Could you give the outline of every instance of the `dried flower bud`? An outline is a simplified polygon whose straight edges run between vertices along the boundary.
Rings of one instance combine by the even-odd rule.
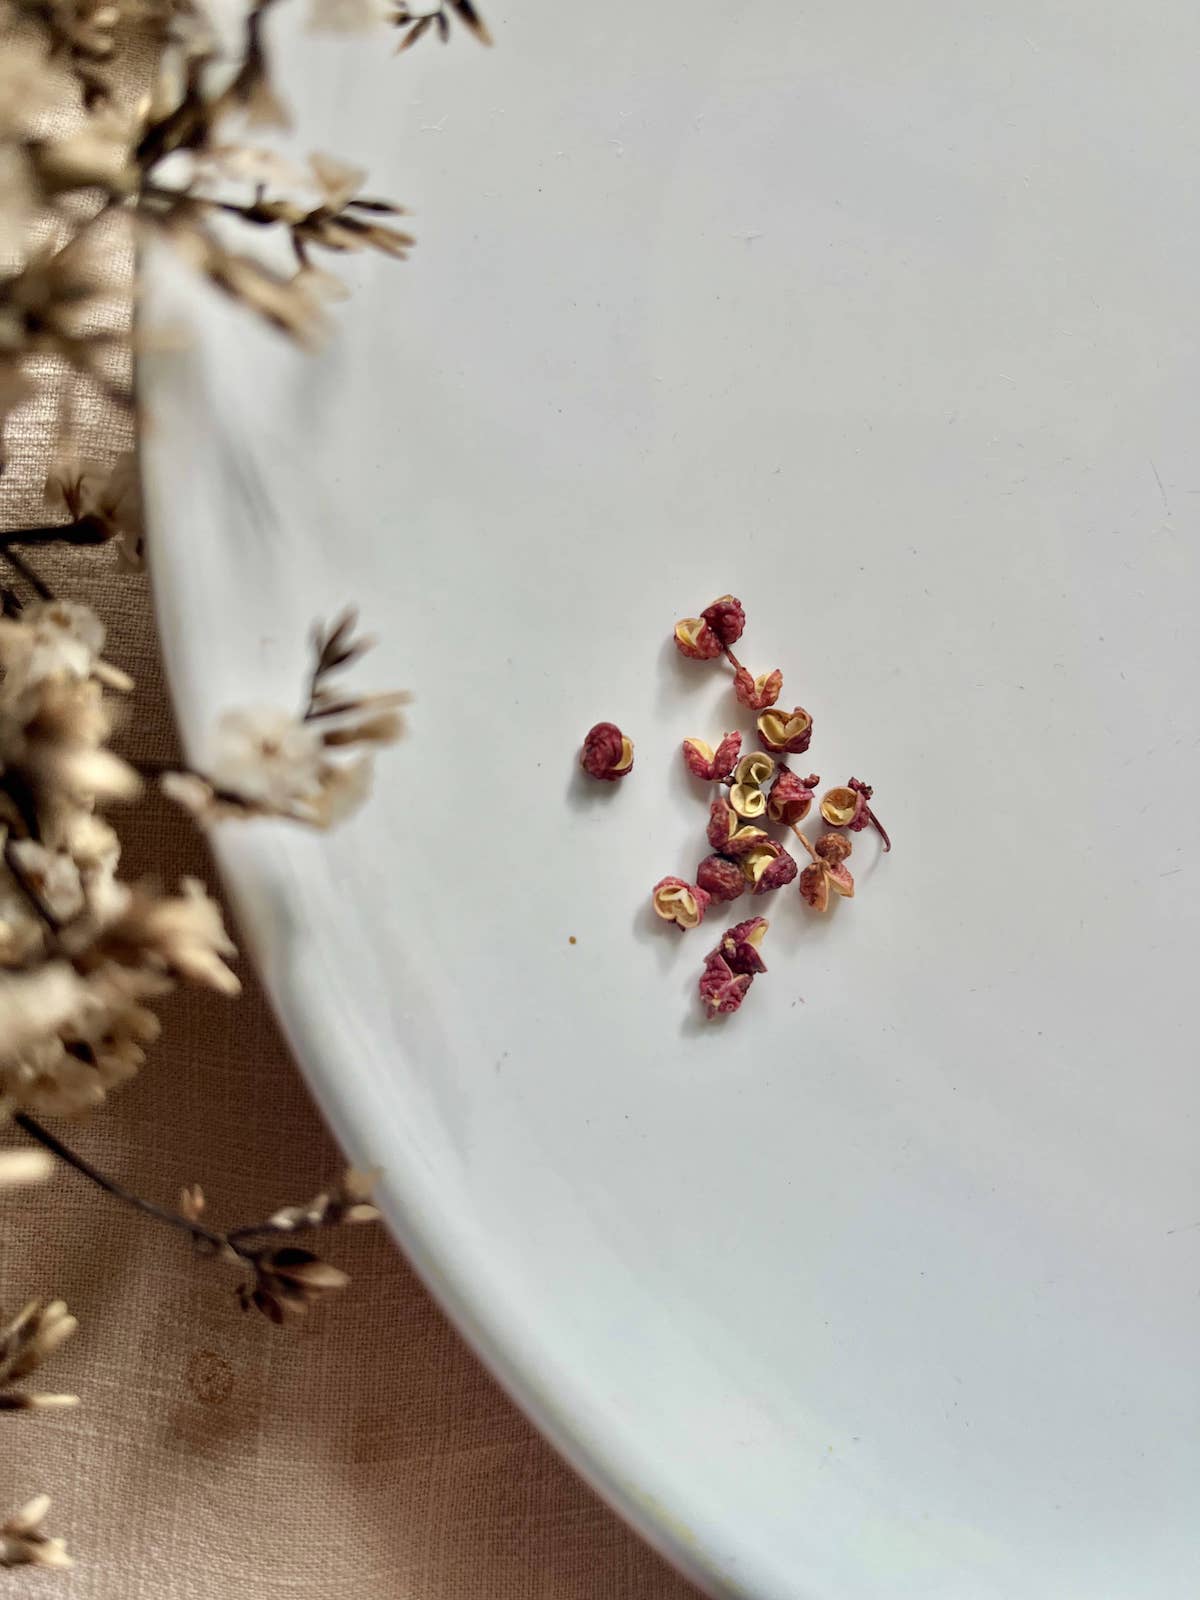
[[[760,947],[769,925],[765,918],[756,916],[746,920],[730,928],[723,934],[719,948],[719,952],[735,974],[757,974],[768,970],[760,952]]]
[[[695,660],[712,660],[722,653],[721,640],[702,618],[685,618],[676,623],[674,631],[674,643],[682,655]]]
[[[702,921],[710,901],[710,895],[702,888],[670,875],[661,880],[655,887],[652,894],[652,903],[655,913],[664,920],[674,922],[681,930],[686,931],[695,927]]]
[[[702,619],[717,637],[722,647],[728,649],[741,638],[745,625],[745,614],[741,601],[730,595],[724,595],[714,602],[702,612]]]
[[[0,1187],[24,1185],[43,1181],[48,1178],[54,1170],[54,1159],[45,1151],[30,1149],[0,1151]],[[730,870],[738,876],[738,893],[743,887],[739,871],[729,863]]]
[[[601,722],[593,726],[586,736],[580,755],[580,765],[589,776],[601,781],[615,781],[626,775],[633,767],[633,745],[612,722]]]
[[[712,801],[706,833],[708,841],[714,850],[720,853],[725,852],[729,841],[737,831],[739,824],[737,815],[724,796],[720,796]]]
[[[812,735],[812,719],[802,707],[796,707],[789,713],[774,709],[765,711],[756,719],[760,736],[769,750],[778,753],[800,754],[808,749]]]
[[[785,849],[781,849],[779,855],[768,863],[763,871],[758,875],[752,892],[757,895],[771,892],[793,881],[797,877],[798,866],[795,860]]]
[[[41,1528],[51,1503],[46,1495],[37,1495],[0,1524],[0,1567],[23,1565],[63,1569],[74,1565],[61,1539],[47,1535]]]
[[[683,742],[682,751],[685,763],[693,775],[706,781],[723,781],[732,771],[741,747],[741,733],[733,732],[724,735],[715,753],[706,742],[697,738],[689,738]]]
[[[719,951],[714,951],[707,957],[698,985],[700,997],[710,1020],[719,1015],[730,1014],[738,1010],[753,980],[751,973],[735,974]]]
[[[820,781],[818,776],[814,774],[805,779],[801,779],[787,767],[780,767],[769,794],[767,808],[771,820],[784,825],[793,827],[806,817],[812,805],[815,787]]]
[[[697,869],[696,878],[697,885],[708,894],[711,900],[718,902],[728,902],[737,898],[745,891],[745,881],[737,863],[715,853],[702,861]]]
[[[777,852],[780,848],[762,829],[751,826],[741,826],[731,835],[722,848],[722,853],[739,860],[755,850],[766,848]]]
[[[734,685],[735,696],[742,705],[757,712],[774,706],[782,690],[782,673],[777,669],[756,678],[742,665],[735,670]]]

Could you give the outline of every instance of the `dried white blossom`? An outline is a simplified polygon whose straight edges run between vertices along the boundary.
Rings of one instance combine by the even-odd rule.
[[[8,1150],[0,1152],[0,1186],[15,1186],[41,1182],[49,1178],[55,1167],[54,1159],[45,1150],[30,1149]]]
[[[333,759],[330,753],[347,744],[389,742],[399,735],[400,723],[390,708],[370,717],[365,731],[351,731],[350,726],[305,721],[275,708],[227,712],[218,723],[211,766],[207,774],[168,774],[163,780],[164,793],[205,821],[228,816],[272,816],[288,818],[322,829],[335,825],[359,807],[369,792],[372,773],[371,757],[364,754],[348,761]]]
[[[145,530],[135,451],[126,451],[109,467],[80,458],[63,459],[52,467],[45,484],[45,500],[53,509],[65,511],[73,523],[91,525],[101,537],[113,540],[122,567],[137,571],[143,564]]]
[[[53,678],[80,681],[94,676],[110,688],[128,691],[133,687],[131,678],[101,658],[107,631],[92,609],[79,603],[58,599],[35,601],[26,606],[19,619],[0,618],[0,659],[7,675],[0,696],[0,704],[13,704],[22,691]]]
[[[70,1568],[73,1564],[63,1540],[46,1535],[41,1529],[51,1503],[48,1496],[39,1495],[32,1499],[0,1525],[0,1566],[32,1565],[53,1568]]]
[[[77,1330],[77,1321],[60,1299],[43,1305],[36,1301],[29,1302],[6,1327],[0,1328],[0,1411],[59,1408],[77,1405],[78,1397],[67,1394],[55,1394],[16,1390],[11,1387],[34,1371],[58,1349]]]

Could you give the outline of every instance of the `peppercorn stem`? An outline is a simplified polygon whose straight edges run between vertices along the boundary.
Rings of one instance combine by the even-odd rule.
[[[866,813],[870,821],[881,837],[883,850],[886,853],[891,851],[891,842],[888,833],[871,808],[867,805]]]

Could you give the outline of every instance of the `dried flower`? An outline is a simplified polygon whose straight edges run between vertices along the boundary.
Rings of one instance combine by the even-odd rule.
[[[831,788],[823,795],[820,804],[821,816],[832,826],[846,827],[853,832],[863,831],[869,825],[874,826],[880,835],[885,853],[891,849],[890,838],[869,804],[874,792],[871,786],[852,777],[846,786]]]
[[[29,1302],[6,1327],[0,1330],[0,1411],[59,1408],[78,1404],[78,1396],[14,1390],[10,1386],[27,1376],[45,1361],[76,1331],[77,1322],[60,1299],[43,1305],[36,1301]]]
[[[64,1569],[73,1565],[62,1540],[45,1535],[41,1526],[52,1504],[46,1495],[37,1495],[0,1525],[0,1566],[28,1565]]]
[[[676,647],[685,657],[696,660],[713,660],[722,653],[721,641],[717,635],[702,618],[684,618],[676,623],[673,636]]]
[[[652,904],[655,912],[662,920],[673,922],[682,930],[686,931],[698,926],[702,920],[710,902],[710,895],[699,886],[690,884],[680,878],[669,876],[661,879],[652,892]]]
[[[829,908],[831,891],[842,897],[854,897],[854,880],[849,870],[844,864],[852,849],[851,841],[843,835],[828,833],[823,835],[812,845],[802,833],[798,835],[812,858],[811,864],[800,873],[799,890],[802,898],[815,910],[823,913]]]
[[[238,953],[224,926],[220,907],[198,879],[184,877],[180,896],[158,897],[139,889],[132,894],[123,913],[104,930],[89,953],[91,961],[107,960],[140,970],[180,977],[230,996],[240,993],[241,983],[225,962]]]
[[[133,194],[142,178],[134,155],[140,134],[140,117],[110,106],[89,117],[77,128],[63,137],[52,140],[30,140],[26,145],[43,198],[48,199],[78,188],[98,187],[115,199]]]
[[[738,641],[744,630],[746,620],[742,602],[731,595],[724,595],[704,610],[701,615],[702,619],[717,637],[723,649],[727,650]]]
[[[60,357],[116,399],[103,370],[102,357],[116,343],[116,334],[92,325],[98,305],[106,290],[86,252],[85,243],[73,240],[56,250],[47,247],[34,254],[22,268],[0,279],[0,369],[30,356],[51,355]]]
[[[741,735],[738,731],[724,734],[715,753],[706,742],[697,738],[686,739],[682,746],[683,758],[690,772],[695,776],[706,781],[723,781],[732,771],[741,747]]]
[[[444,0],[432,11],[413,11],[406,0],[398,0],[397,7],[389,21],[404,32],[396,53],[409,49],[434,28],[443,44],[450,37],[449,14],[453,13],[481,44],[492,45],[491,35],[471,0]]]
[[[54,1162],[47,1152],[34,1149],[0,1151],[0,1187],[16,1186],[45,1181],[54,1169]]]
[[[819,777],[813,773],[806,779],[801,779],[787,767],[780,766],[768,795],[767,810],[771,820],[793,828],[807,816],[813,802],[815,786],[820,782]]]
[[[227,249],[206,226],[202,206],[186,196],[159,213],[140,212],[144,221],[153,223],[188,263],[224,294],[248,308],[301,345],[312,349],[320,344],[327,329],[326,317],[320,302],[310,291],[306,282],[277,271],[251,256]]]
[[[734,773],[734,782],[730,791],[730,803],[740,817],[750,820],[762,816],[766,809],[766,799],[761,787],[769,780],[775,769],[774,759],[763,752],[756,752],[742,758]]]
[[[239,1290],[239,1299],[244,1310],[254,1307],[278,1325],[288,1317],[305,1314],[310,1305],[327,1293],[344,1288],[350,1280],[345,1272],[306,1249],[290,1245],[262,1253],[254,1259],[255,1275],[253,1283],[243,1285]]]
[[[759,734],[767,748],[776,753],[800,754],[808,749],[812,735],[812,719],[802,707],[796,707],[790,713],[772,709],[764,711],[757,719]]]
[[[362,803],[369,791],[372,767],[368,753],[349,763],[332,759],[332,753],[353,745],[391,743],[404,730],[395,708],[407,701],[407,694],[387,694],[337,698],[323,686],[326,674],[356,658],[367,644],[350,641],[349,621],[343,618],[342,632],[317,638],[329,659],[323,659],[319,649],[307,708],[301,719],[273,707],[228,711],[218,722],[213,760],[207,773],[167,774],[162,781],[163,792],[206,822],[226,817],[284,817],[324,829],[345,818]]]
[[[756,975],[767,970],[760,952],[761,945],[769,926],[768,921],[759,915],[748,919],[726,930],[718,948],[720,953],[734,973]]]
[[[613,722],[600,722],[593,726],[586,735],[580,754],[580,766],[590,776],[601,781],[614,782],[628,774],[634,763],[634,745]]]
[[[735,666],[734,688],[735,696],[741,704],[756,712],[774,706],[782,690],[782,673],[777,669],[765,674],[755,677],[738,662]]]
[[[705,858],[697,868],[696,879],[697,885],[709,895],[710,899],[719,902],[727,902],[737,899],[745,890],[745,881],[740,868],[735,861],[718,854],[714,854]]]
[[[753,981],[750,973],[735,974],[718,949],[707,956],[698,986],[700,997],[709,1019],[733,1013],[739,1009]]]
[[[67,513],[73,527],[93,533],[97,540],[115,540],[122,565],[129,569],[140,569],[143,563],[144,526],[135,452],[127,451],[108,468],[80,459],[63,460],[54,466],[46,478],[45,497],[48,504]]]
[[[285,1206],[273,1213],[264,1228],[278,1233],[344,1224],[355,1224],[378,1221],[381,1212],[369,1201],[379,1169],[364,1170],[347,1168],[339,1185],[329,1192],[322,1192],[306,1205]]]
[[[24,607],[18,619],[0,618],[0,661],[7,675],[1,692],[5,707],[15,709],[27,691],[53,681],[78,682],[94,677],[107,687],[126,692],[133,688],[132,679],[101,658],[107,632],[93,610],[78,603],[56,599],[32,601]]]

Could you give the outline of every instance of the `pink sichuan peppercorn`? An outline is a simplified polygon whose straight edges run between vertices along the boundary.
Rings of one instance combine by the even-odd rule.
[[[733,972],[757,975],[767,970],[759,949],[769,925],[765,918],[756,915],[726,930],[718,948]]]
[[[744,609],[740,600],[731,595],[724,595],[703,611],[701,617],[718,639],[723,649],[727,650],[739,640],[744,630],[746,621]]]
[[[735,975],[719,951],[713,951],[707,956],[698,986],[700,998],[710,1021],[719,1015],[731,1014],[739,1009],[754,979],[750,973]]]
[[[683,741],[682,752],[685,763],[692,774],[705,781],[723,781],[732,772],[740,751],[742,735],[738,732],[724,734],[715,752],[703,739],[689,738]]]
[[[855,833],[871,825],[880,833],[884,851],[890,851],[891,846],[888,834],[869,804],[874,792],[872,786],[852,777],[846,786],[830,788],[821,799],[820,810],[825,821],[833,826],[844,826]]]
[[[602,781],[616,781],[627,775],[632,768],[634,759],[633,744],[612,722],[599,722],[591,728],[585,738],[580,754],[580,766],[590,777]]]
[[[766,748],[774,753],[800,754],[808,749],[812,735],[812,719],[804,708],[796,707],[790,712],[770,708],[759,715],[757,722],[758,731]]]
[[[801,896],[815,911],[824,912],[829,908],[831,892],[846,898],[854,896],[854,880],[845,862],[852,849],[852,842],[842,834],[826,833],[813,844],[802,835],[798,835],[813,859],[800,875],[799,890]]]
[[[714,854],[705,858],[697,868],[696,883],[716,902],[727,902],[737,899],[745,891],[746,883],[740,868],[735,861],[718,854]]]
[[[735,696],[742,705],[757,712],[774,706],[782,690],[783,681],[781,672],[777,669],[757,677],[753,676],[747,668],[726,652],[735,668],[734,685]]]
[[[725,931],[718,946],[707,955],[698,986],[699,996],[709,1019],[732,1013],[739,1009],[757,974],[767,970],[758,949],[769,925],[764,918],[754,917],[733,926]]]
[[[815,773],[803,780],[786,767],[780,767],[771,786],[767,801],[767,812],[772,821],[794,828],[807,816],[813,802],[815,786],[821,781]]]
[[[672,922],[683,931],[691,930],[702,921],[710,901],[710,895],[702,888],[677,877],[669,876],[659,881],[652,893],[652,905],[656,914],[664,920]]]

